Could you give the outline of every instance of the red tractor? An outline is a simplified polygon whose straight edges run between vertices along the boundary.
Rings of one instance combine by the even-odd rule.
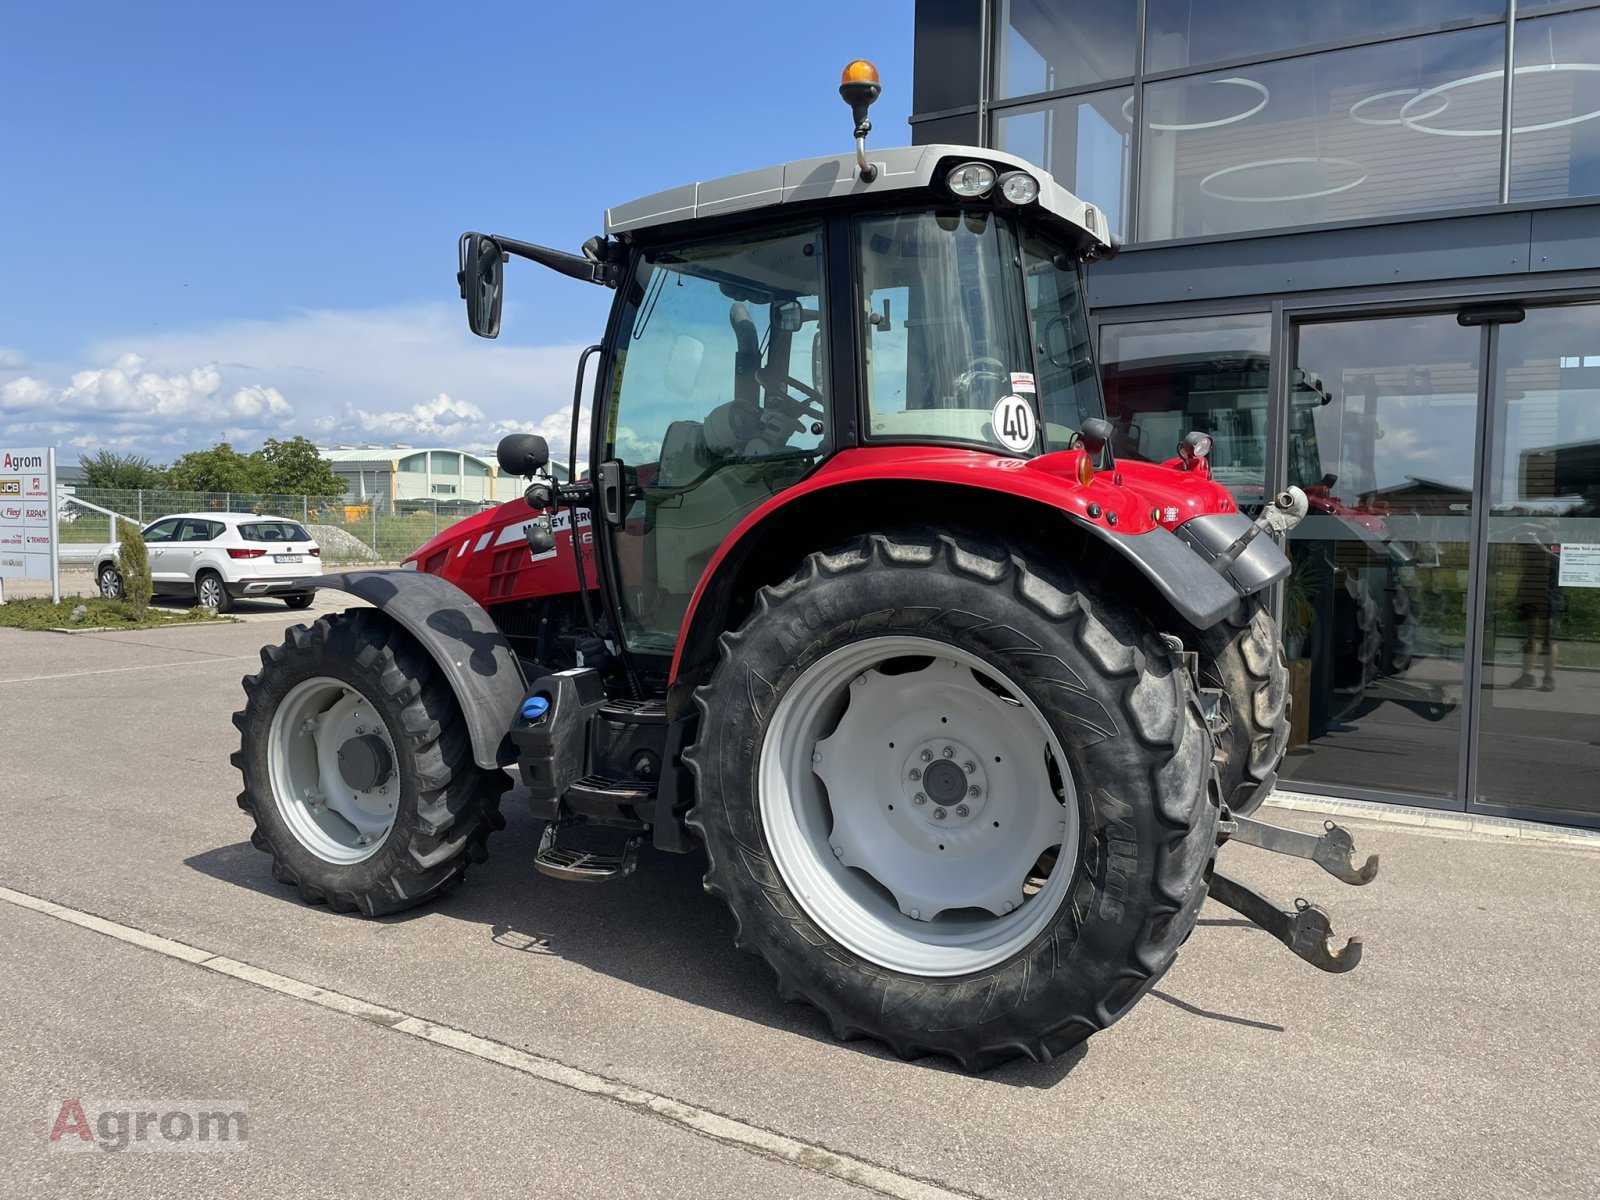
[[[856,151],[685,186],[613,209],[580,256],[475,232],[461,238],[460,283],[474,333],[498,333],[503,265],[513,254],[616,293],[604,338],[580,359],[568,469],[557,478],[544,438],[516,434],[499,445],[501,468],[530,480],[525,498],[447,529],[402,566],[306,580],[369,603],[292,630],[244,683],[240,798],[277,877],[309,901],[375,916],[434,899],[483,858],[514,766],[544,829],[534,867],[561,880],[601,880],[629,874],[641,847],[708,854],[706,886],[734,910],[738,943],[773,967],[781,996],[819,1007],[839,1037],[874,1036],[905,1056],[941,1052],[974,1069],[1018,1055],[1047,1060],[1118,1018],[1168,969],[1207,895],[1238,909],[1318,967],[1354,967],[1360,941],[1335,946],[1325,912],[1302,901],[1286,910],[1214,869],[1218,846],[1230,839],[1313,858],[1347,882],[1366,882],[1343,829],[1312,837],[1249,819],[1273,784],[1287,734],[1285,664],[1262,595],[1289,567],[1273,538],[1305,512],[1304,495],[1283,493],[1252,523],[1208,475],[1208,437],[1188,434],[1170,464],[1115,462],[1092,355],[1081,266],[1116,249],[1103,216],[1025,161],[984,148],[938,146],[865,152],[876,72],[854,62],[840,87],[856,118]],[[587,451],[577,437],[588,359],[597,361]]]

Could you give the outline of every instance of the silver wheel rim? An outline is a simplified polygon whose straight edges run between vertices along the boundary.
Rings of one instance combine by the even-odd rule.
[[[400,795],[398,766],[369,790],[357,790],[345,782],[340,767],[339,754],[346,741],[374,733],[388,750],[390,764],[398,764],[390,731],[365,697],[338,679],[315,676],[296,685],[276,708],[270,723],[267,751],[268,779],[276,808],[296,840],[317,857],[335,864],[356,864],[377,853],[394,827]]]
[[[107,568],[100,574],[100,588],[103,598],[115,599],[119,598],[121,593],[121,584],[120,577],[114,569]]]
[[[199,595],[200,603],[206,607],[216,608],[220,605],[222,586],[219,580],[209,575],[201,580]]]
[[[1037,707],[998,671],[962,649],[926,638],[896,636],[863,640],[833,651],[806,670],[780,699],[763,742],[758,763],[759,809],[773,861],[801,908],[834,940],[880,967],[920,976],[952,976],[983,970],[1014,956],[1042,933],[1063,904],[1078,855],[1079,817],[1074,783],[1061,746]]]

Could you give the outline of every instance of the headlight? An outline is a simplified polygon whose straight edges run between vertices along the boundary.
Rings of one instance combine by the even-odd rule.
[[[951,170],[947,176],[946,182],[948,187],[955,195],[965,198],[976,198],[985,195],[995,185],[996,173],[993,168],[984,163],[972,162],[959,165]]]
[[[1019,206],[1031,203],[1037,199],[1040,192],[1040,185],[1034,177],[1023,171],[1014,171],[1002,176],[999,181],[1001,194],[1008,202]]]

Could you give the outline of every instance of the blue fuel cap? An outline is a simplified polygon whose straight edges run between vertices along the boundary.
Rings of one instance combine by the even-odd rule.
[[[523,702],[521,708],[521,715],[524,720],[535,721],[545,716],[549,709],[550,705],[549,699],[542,695],[527,697]]]

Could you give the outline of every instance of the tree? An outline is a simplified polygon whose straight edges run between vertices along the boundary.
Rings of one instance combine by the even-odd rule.
[[[168,470],[168,483],[174,490],[252,493],[269,490],[263,486],[263,464],[258,453],[251,455],[240,454],[226,441],[205,450],[189,452],[178,458]]]
[[[81,486],[89,488],[135,490],[159,488],[165,481],[165,469],[144,456],[136,454],[120,454],[108,449],[104,449],[80,461]]]
[[[125,519],[118,519],[117,526],[119,545],[117,559],[117,569],[122,578],[123,599],[137,619],[146,614],[153,590],[147,548],[138,526]]]
[[[251,456],[260,460],[263,485],[261,490],[280,495],[301,495],[315,497],[335,497],[345,493],[347,484],[335,474],[330,463],[322,457],[312,442],[303,436],[297,435],[284,442],[268,437],[262,449]]]

